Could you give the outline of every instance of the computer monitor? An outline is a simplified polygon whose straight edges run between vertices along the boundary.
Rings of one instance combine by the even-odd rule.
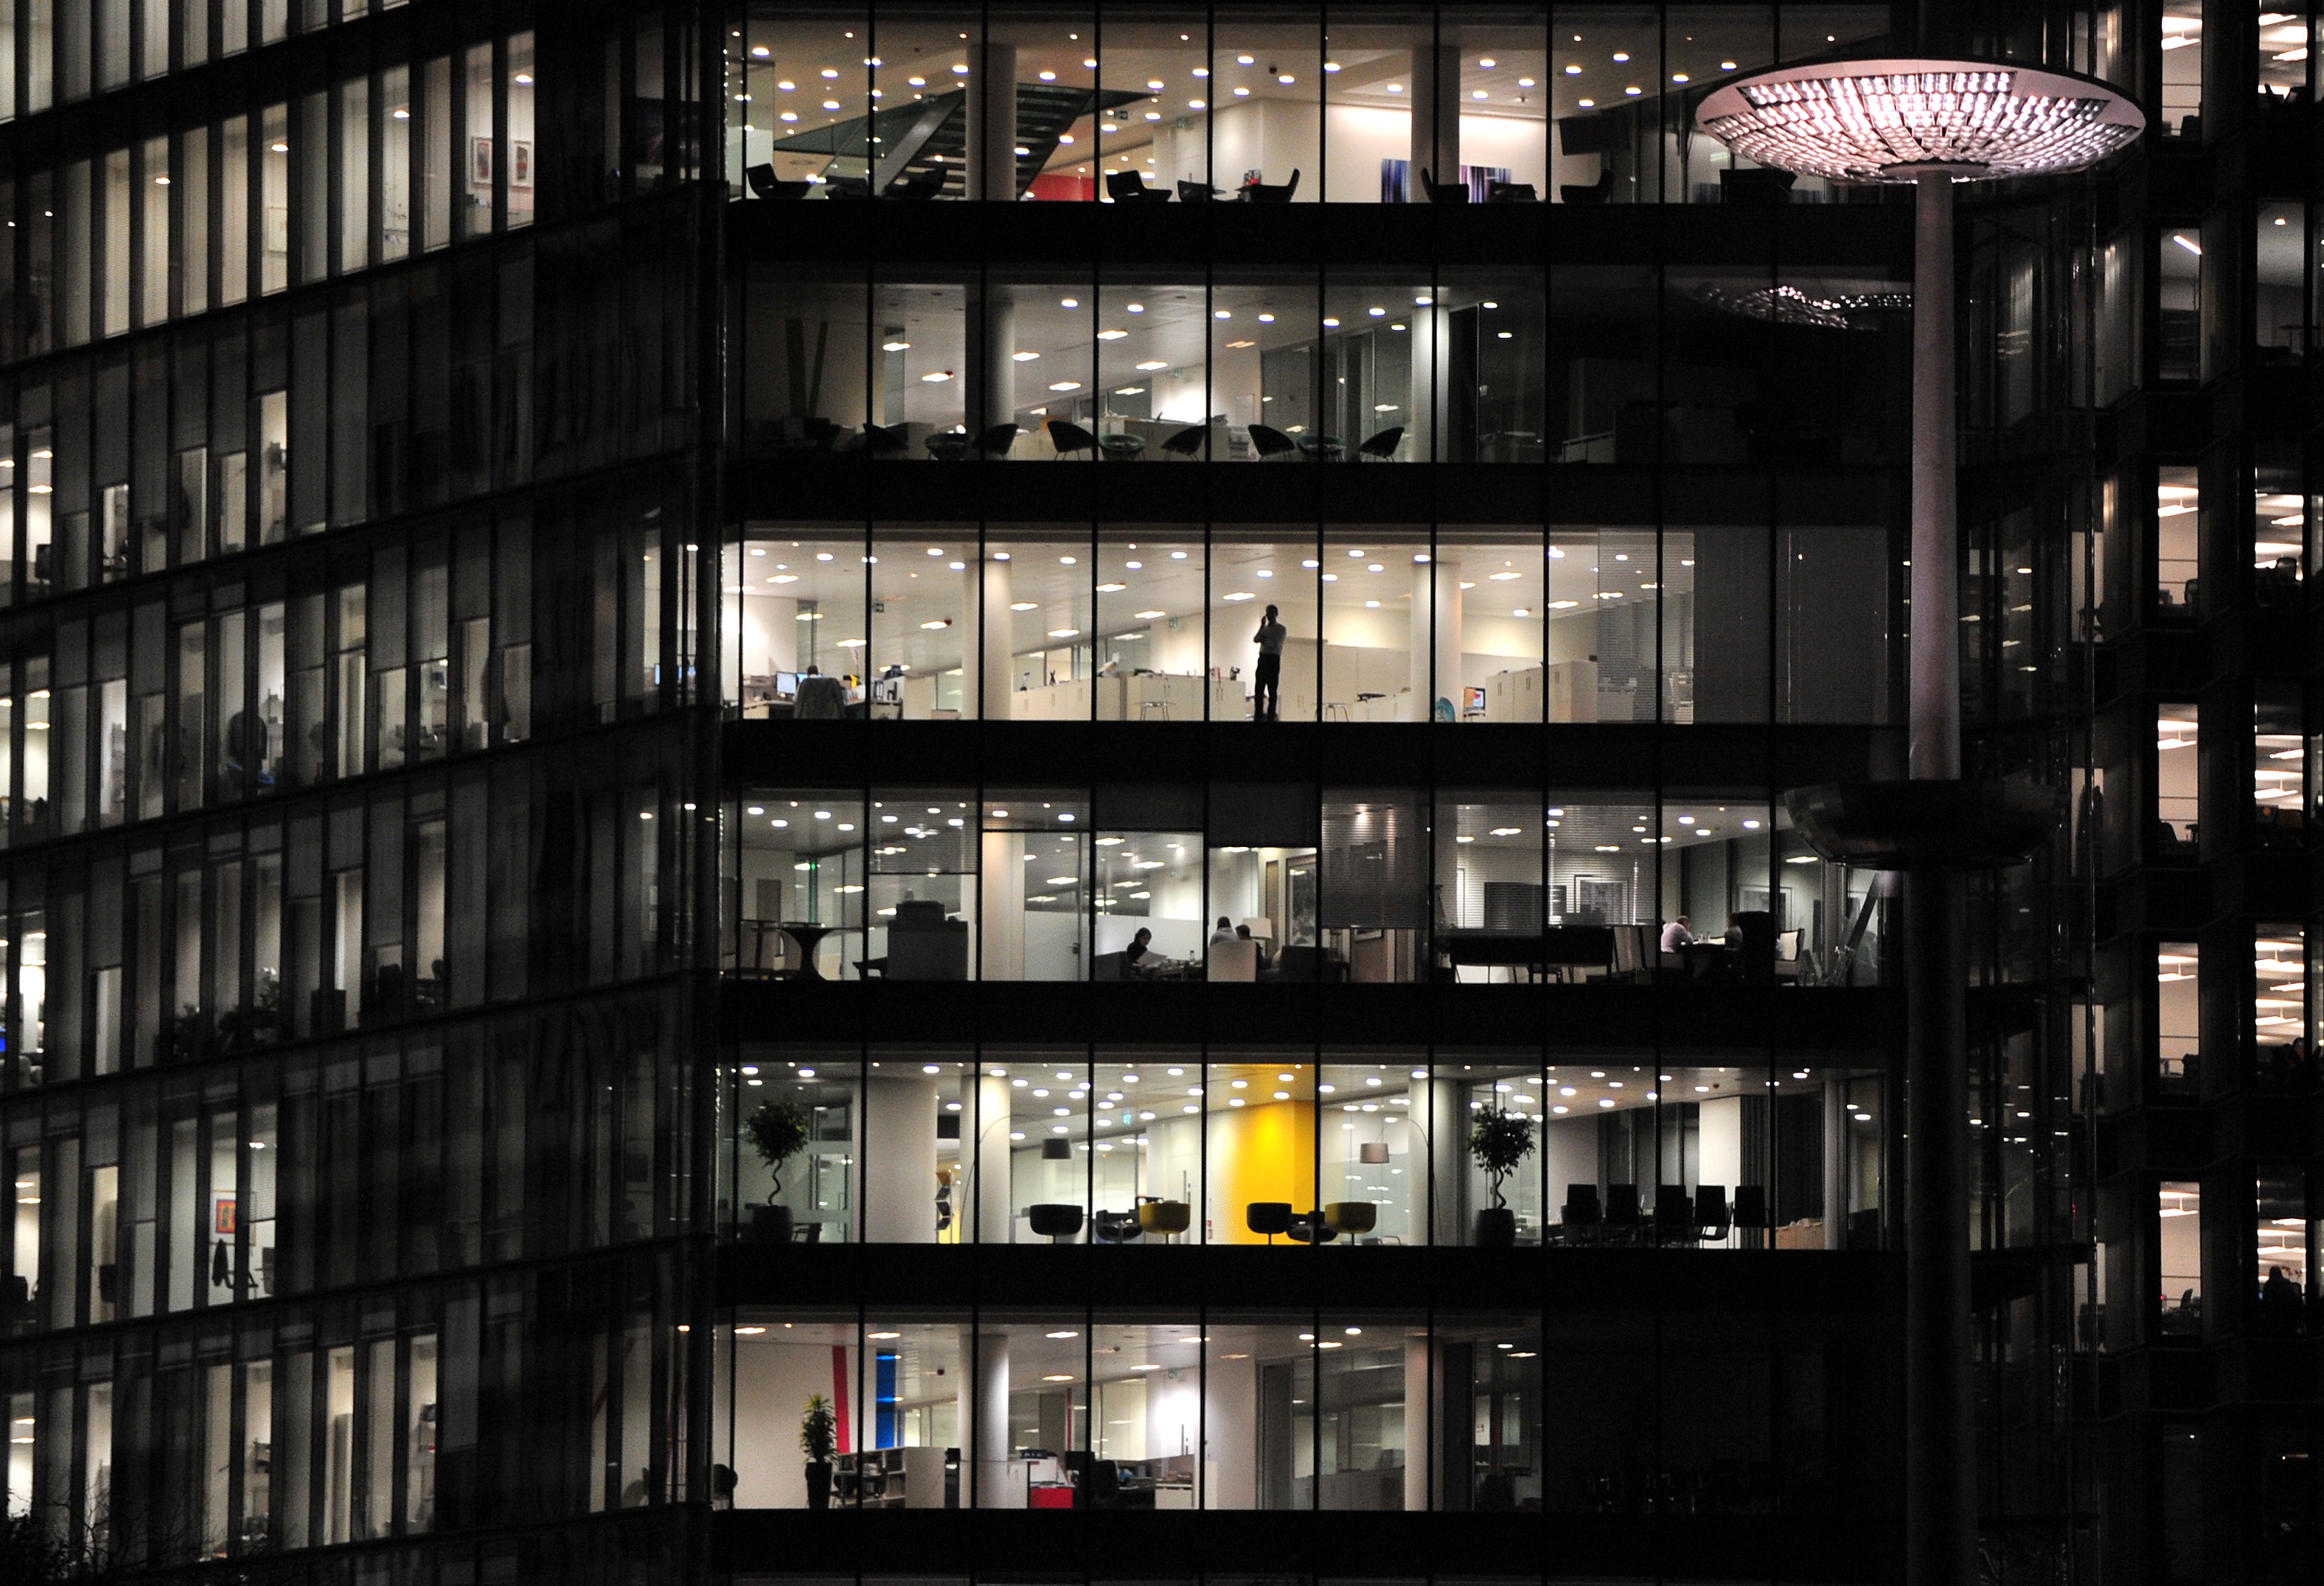
[[[779,672],[774,675],[774,693],[778,698],[795,698],[798,693],[799,678],[797,672]]]
[[[1475,715],[1483,713],[1486,705],[1486,690],[1481,687],[1465,687],[1464,692],[1464,714]]]

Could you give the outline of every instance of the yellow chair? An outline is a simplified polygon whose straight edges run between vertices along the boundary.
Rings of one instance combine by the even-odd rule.
[[[1148,1233],[1172,1236],[1185,1232],[1191,1225],[1191,1209],[1187,1203],[1148,1199],[1137,1206],[1139,1226]]]
[[[1353,1240],[1357,1236],[1372,1231],[1377,1222],[1377,1206],[1374,1203],[1344,1202],[1329,1203],[1323,1209],[1325,1225],[1334,1232]]]

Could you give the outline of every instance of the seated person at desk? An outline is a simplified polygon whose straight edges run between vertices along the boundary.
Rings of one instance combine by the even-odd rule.
[[[818,667],[810,665],[799,679],[794,712],[795,719],[815,719],[835,720],[844,718],[848,701],[847,689],[839,678],[822,675]]]
[[[1231,927],[1228,917],[1218,917],[1215,927],[1208,940],[1213,945],[1230,942],[1238,939],[1236,930]]]
[[[1124,966],[1132,973],[1142,976],[1149,974],[1162,963],[1160,955],[1153,952],[1150,945],[1151,933],[1148,927],[1139,927],[1123,954]]]
[[[1661,936],[1659,951],[1667,954],[1674,954],[1698,940],[1692,932],[1690,917],[1682,913],[1665,927]]]
[[[1255,969],[1263,971],[1270,968],[1270,960],[1266,943],[1256,941],[1248,925],[1239,925],[1234,927],[1234,940],[1253,942],[1255,953]]]

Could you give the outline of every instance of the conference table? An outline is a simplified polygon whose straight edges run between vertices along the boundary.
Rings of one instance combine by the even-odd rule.
[[[1455,974],[1464,966],[1521,968],[1545,975],[1551,971],[1605,969],[1611,965],[1614,927],[1604,926],[1552,926],[1536,932],[1454,930],[1440,932],[1436,943]]]

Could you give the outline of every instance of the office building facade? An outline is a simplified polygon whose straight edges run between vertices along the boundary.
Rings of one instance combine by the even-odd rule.
[[[1910,206],[1738,161],[1692,124],[1702,95],[1754,67],[1831,55],[1968,51],[2089,72],[2156,109],[2143,150],[2090,179],[1962,202],[1963,695],[1973,767],[2041,779],[2068,818],[2035,862],[1978,884],[1971,921],[1980,1527],[1997,1580],[2290,1580],[2314,1541],[2304,854],[2310,219],[2304,20],[2178,5],[1931,17],[1882,4],[1194,6],[584,0],[0,0],[0,1130],[15,1208],[0,1266],[7,1505],[75,1554],[136,1572],[395,1579],[1900,1579],[1904,992],[1889,883],[1817,855],[1792,825],[1788,789],[1895,774],[1901,764],[1912,254]]]

